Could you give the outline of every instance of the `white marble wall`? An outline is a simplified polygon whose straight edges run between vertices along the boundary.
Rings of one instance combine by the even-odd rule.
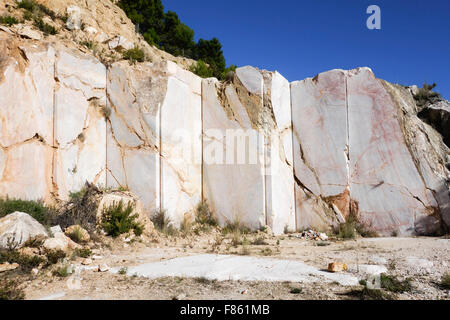
[[[203,80],[202,94],[203,122],[203,196],[222,225],[238,222],[252,228],[257,229],[266,224],[265,215],[264,147],[264,140],[259,138],[260,130],[253,128],[247,108],[262,108],[263,77],[256,69],[246,68],[237,72],[237,79],[241,84],[239,90],[245,91],[251,100],[241,102],[235,86],[231,84],[225,84],[224,88],[216,79],[209,79]],[[219,90],[223,91],[219,99]]]

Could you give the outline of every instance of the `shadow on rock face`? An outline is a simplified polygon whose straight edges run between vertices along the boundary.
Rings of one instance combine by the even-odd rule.
[[[416,234],[423,236],[441,236],[445,234],[449,234],[450,230],[450,191],[449,186],[445,183],[443,183],[440,189],[434,192],[435,197],[439,204],[439,208],[430,208],[430,213],[428,216],[420,218],[416,221],[415,226]]]
[[[443,140],[446,145],[450,148],[450,103],[447,101],[441,101],[437,103],[424,108],[423,110],[419,112],[418,117],[430,125],[434,128],[443,136]]]

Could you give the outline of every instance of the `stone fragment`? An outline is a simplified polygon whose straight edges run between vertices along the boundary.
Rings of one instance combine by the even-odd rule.
[[[119,35],[120,36],[117,36],[108,42],[108,45],[110,49],[113,49],[119,51],[125,50],[129,50],[134,48],[134,44],[124,37]]]
[[[346,271],[348,269],[346,264],[341,262],[333,262],[328,265],[328,271],[331,272],[335,273],[340,272]]]
[[[329,237],[324,233],[319,233],[319,237],[318,238],[323,241],[329,240],[328,239]]]
[[[356,269],[360,271],[358,272],[368,275],[378,275],[384,273],[385,273],[388,271],[386,267],[385,266],[377,265],[358,265]]]
[[[6,262],[7,263],[0,264],[0,273],[9,271],[17,269],[19,266],[20,265],[16,263],[12,263]]]
[[[32,28],[31,26],[27,25],[21,25],[17,27],[16,26],[16,31],[20,36],[34,40],[41,40],[42,38],[42,33]]]
[[[0,248],[7,249],[11,248],[15,249],[20,247],[29,240],[39,236],[48,237],[46,229],[37,221],[28,214],[21,212],[15,212],[0,219]]]
[[[55,233],[53,238],[49,238],[42,244],[45,249],[54,251],[57,250],[61,250],[67,253],[68,253],[74,250],[74,249],[81,248],[81,246],[76,243],[66,236],[61,232],[57,232],[59,233]]]
[[[0,28],[0,30],[5,32],[11,35],[15,34],[11,31],[11,29],[7,27],[1,25]]]
[[[72,30],[80,30],[81,28],[82,23],[81,18],[81,11],[79,7],[74,5],[70,5],[72,6],[68,6],[66,10],[68,17],[66,24],[67,29]]]
[[[56,226],[50,227],[50,230],[52,234],[58,233],[59,232],[63,232],[60,226],[58,225]]]
[[[98,270],[96,271],[101,272],[106,272],[110,270],[109,266],[105,264],[101,264],[98,266]]]

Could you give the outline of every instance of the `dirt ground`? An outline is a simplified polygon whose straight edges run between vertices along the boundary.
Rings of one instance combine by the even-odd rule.
[[[41,270],[37,276],[29,275],[22,285],[25,289],[26,299],[129,299],[178,299],[182,300],[201,299],[251,300],[256,299],[309,299],[355,299],[344,294],[353,289],[361,289],[363,286],[351,287],[318,281],[314,283],[271,282],[216,281],[199,278],[167,278],[153,279],[97,271],[97,265],[104,264],[113,267],[123,268],[185,256],[208,253],[257,256],[300,261],[320,269],[326,269],[329,263],[337,261],[346,263],[349,267],[346,273],[356,275],[360,280],[369,277],[359,271],[358,265],[383,265],[388,269],[386,273],[401,280],[411,279],[412,291],[394,294],[396,299],[450,299],[450,291],[440,286],[441,277],[450,270],[450,239],[440,238],[363,238],[345,241],[336,239],[321,241],[302,239],[299,234],[292,234],[276,237],[260,232],[254,234],[242,235],[240,239],[244,244],[236,244],[232,235],[222,236],[218,231],[198,236],[193,235],[177,237],[163,235],[158,238],[126,242],[121,238],[113,240],[109,238],[103,246],[92,249],[97,258],[89,266],[85,266],[76,279],[74,275],[62,278],[52,275],[50,270]],[[82,258],[76,258],[71,264],[81,267]],[[259,245],[253,244],[259,238]]]

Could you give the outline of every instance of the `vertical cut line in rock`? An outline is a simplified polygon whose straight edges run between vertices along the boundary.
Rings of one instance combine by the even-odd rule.
[[[292,83],[290,83],[289,86],[289,93],[290,95],[289,100],[291,120],[291,138],[292,144],[291,142],[292,160],[292,174],[294,181],[293,187],[294,203],[294,209],[293,207],[294,212],[295,230],[299,229],[298,228],[298,224],[297,209],[297,202],[295,186],[295,164],[294,143],[294,135],[293,114],[292,93]]]
[[[346,124],[347,138],[346,136],[347,141],[346,146],[347,144],[347,160],[346,158],[347,166],[347,183],[349,194],[348,211],[350,214],[351,206],[351,184],[350,180],[351,175],[350,170],[351,166],[350,161],[350,128],[349,113],[348,92],[348,71],[344,74],[345,82],[345,94],[346,116]]]
[[[264,222],[267,227],[268,225],[268,221],[267,190],[267,176],[266,159],[267,155],[266,140],[266,131],[265,122],[262,123],[264,123],[263,128],[262,150],[263,156],[262,162],[263,193],[262,192],[263,197],[264,213],[263,211],[264,217]],[[261,83],[260,87],[261,91],[261,112],[264,112],[264,100],[265,96],[264,95],[265,83],[264,79],[261,79]]]
[[[55,192],[57,193],[56,196],[59,197],[59,191],[56,186],[57,186],[56,175],[57,177],[56,170],[56,139],[55,135],[56,129],[56,102],[57,72],[56,73],[57,65],[57,53],[55,49],[54,56],[53,67],[54,77],[54,81],[52,103],[52,174],[51,181]]]
[[[204,181],[204,122],[204,114],[203,116],[204,108],[204,98],[203,100],[204,92],[204,82],[205,81],[201,80],[201,116],[200,114],[201,120],[201,170],[201,201],[203,202],[205,201],[204,196],[204,185],[203,187]]]
[[[106,117],[105,118],[105,188],[108,188],[108,138],[108,127],[109,123]],[[108,74],[109,68],[110,67],[106,66],[105,79],[105,109],[108,110]]]
[[[161,127],[162,122],[163,108],[164,103],[161,103],[159,107],[158,117],[158,121],[159,147],[159,211],[162,211],[163,209],[163,167],[162,154],[163,150],[162,141],[162,125]]]

